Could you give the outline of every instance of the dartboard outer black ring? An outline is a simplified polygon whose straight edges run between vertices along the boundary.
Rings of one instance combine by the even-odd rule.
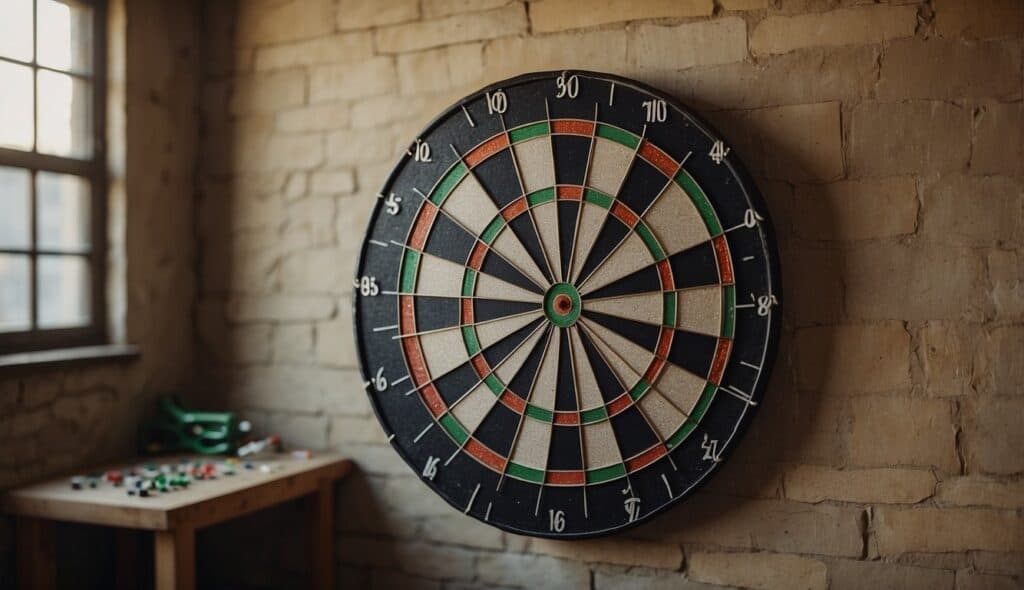
[[[706,405],[682,442],[668,448],[667,454],[658,456],[651,464],[627,473],[624,479],[629,484],[623,487],[623,478],[595,484],[588,483],[589,470],[583,484],[578,486],[554,484],[543,478],[539,484],[505,475],[512,460],[511,450],[506,458],[505,474],[491,474],[500,481],[501,490],[483,488],[483,482],[494,488],[493,481],[484,482],[484,477],[471,477],[480,474],[487,475],[488,469],[478,458],[475,462],[465,451],[466,442],[460,442],[437,420],[424,430],[424,417],[434,419],[425,400],[422,404],[417,399],[423,388],[410,386],[418,380],[411,377],[408,363],[404,372],[397,371],[385,376],[386,386],[382,392],[375,391],[384,367],[375,362],[383,355],[370,349],[375,346],[382,348],[386,346],[367,342],[367,337],[381,326],[369,326],[364,316],[372,313],[361,313],[369,298],[361,295],[361,290],[366,291],[367,264],[374,264],[374,254],[370,253],[376,229],[387,205],[384,197],[390,193],[402,174],[417,157],[416,150],[420,138],[428,142],[435,132],[464,113],[467,120],[471,120],[470,111],[480,116],[481,100],[488,100],[493,93],[515,89],[543,82],[551,83],[551,92],[540,102],[550,105],[554,98],[556,84],[560,77],[563,81],[574,75],[586,83],[581,86],[603,84],[612,88],[610,101],[618,98],[620,106],[629,96],[635,101],[636,95],[654,101],[664,101],[670,115],[693,127],[693,135],[706,140],[725,138],[699,117],[672,97],[648,85],[615,75],[577,70],[530,73],[490,85],[460,100],[440,114],[423,129],[416,140],[410,142],[410,149],[393,168],[386,181],[370,217],[356,267],[353,296],[353,333],[356,340],[361,375],[377,419],[383,427],[390,443],[418,477],[433,492],[445,499],[453,508],[506,531],[523,535],[567,539],[595,537],[627,529],[647,521],[688,497],[701,486],[717,471],[718,464],[727,459],[748,427],[759,406],[764,400],[764,396],[776,355],[781,322],[782,285],[778,254],[769,213],[762,196],[735,152],[731,150],[721,156],[721,170],[727,170],[735,186],[728,189],[733,197],[739,196],[756,215],[756,239],[751,240],[763,257],[760,270],[765,288],[757,293],[751,292],[748,302],[739,291],[742,268],[737,268],[730,240],[727,250],[731,273],[735,271],[737,277],[732,284],[733,288],[732,312],[736,314],[733,325],[739,334],[744,323],[740,323],[739,313],[752,314],[767,310],[763,320],[760,363],[757,363],[757,376],[745,390],[735,387],[725,391],[730,374],[736,370],[738,357],[727,352],[725,364],[718,373],[717,392]],[[717,400],[736,400],[743,408],[720,448],[707,443],[720,441],[710,437],[712,424],[702,425],[702,421],[709,421]],[[430,470],[430,461],[424,461],[424,453],[409,441],[416,436],[425,439],[429,436],[440,441],[446,441],[457,451],[452,454],[438,454]],[[396,302],[395,319],[400,317],[397,303],[405,292],[400,289],[400,272],[396,272],[394,277],[384,277],[378,288],[382,291],[390,291],[392,295],[377,295],[381,302],[390,297]],[[382,396],[403,397],[408,404],[417,404],[420,415],[413,417],[385,408]],[[721,212],[713,203],[721,200],[724,189],[716,185],[707,185],[707,196],[717,216]],[[596,142],[597,127],[607,123],[609,127],[616,127],[615,123],[596,114],[590,142]],[[410,249],[409,243],[393,240],[387,247],[396,248],[391,255],[398,255]],[[624,127],[637,141],[638,150],[648,137],[646,129],[639,133]],[[554,136],[553,122],[556,118],[546,105],[547,130]],[[428,174],[431,183],[436,187],[443,179],[445,172]],[[509,132],[520,127],[502,122],[501,132],[508,138],[512,137]],[[417,222],[415,212],[404,233],[408,240]],[[429,201],[431,185],[416,186],[424,192],[420,202]],[[699,436],[690,435],[706,427],[708,432],[695,450]],[[633,498],[639,499],[636,515],[630,513],[629,502]],[[582,447],[584,422],[578,416],[577,429],[582,432],[578,435]],[[558,426],[552,425],[547,454],[551,454],[551,441]],[[609,491],[612,485],[623,488],[619,497]],[[543,469],[546,478],[558,470],[547,466]],[[504,149],[514,155],[515,150],[510,139]],[[559,330],[541,327],[542,333],[563,333]],[[689,156],[678,158],[681,172]],[[454,149],[456,159],[464,158],[468,154]],[[405,256],[400,256],[397,267],[402,270]],[[525,184],[521,176],[519,182],[525,199]],[[768,296],[766,304],[758,302],[758,297]],[[429,254],[424,243],[420,245],[424,249],[420,256]],[[391,334],[383,334],[389,343],[393,339]],[[650,469],[650,465],[661,465],[661,470]],[[404,349],[397,344],[404,363]],[[666,457],[672,465],[672,472],[668,471]],[[703,454],[698,466],[694,457]],[[448,147],[437,145],[433,153],[440,153],[439,148]],[[641,477],[645,478],[641,484],[632,480]],[[639,409],[640,401],[638,397],[633,404]],[[531,493],[540,489],[535,500]],[[689,463],[681,462],[684,456],[689,459]],[[573,521],[572,527],[566,524],[567,519]],[[696,174],[702,183],[707,179]],[[579,183],[585,187],[588,178]],[[660,149],[663,144],[652,141]],[[525,423],[525,414],[518,419]],[[431,454],[427,459],[434,459],[436,454]],[[724,231],[726,224],[722,223],[720,229]],[[399,385],[391,385],[397,381],[404,382]],[[478,351],[477,356],[483,357],[484,353]],[[623,464],[628,463],[623,453]],[[655,430],[649,419],[648,426]],[[558,529],[559,519],[563,528]],[[585,207],[581,200],[579,208]],[[558,411],[555,415],[567,413]],[[540,120],[535,115],[532,120]],[[464,151],[469,146],[461,146]],[[480,234],[472,237],[480,239]],[[546,325],[543,318],[539,322]],[[584,333],[582,326],[578,332]],[[512,228],[510,220],[507,227]],[[425,360],[420,366],[426,366]]]

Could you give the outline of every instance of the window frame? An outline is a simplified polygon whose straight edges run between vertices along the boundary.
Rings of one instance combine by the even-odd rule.
[[[89,75],[63,71],[38,64],[37,24],[39,0],[32,0],[32,60],[27,62],[0,56],[0,61],[33,68],[33,116],[34,144],[31,152],[0,147],[0,166],[27,170],[30,174],[29,205],[29,245],[28,249],[0,248],[0,254],[29,255],[30,329],[18,331],[0,332],[0,354],[7,354],[104,344],[108,344],[106,290],[107,270],[107,207],[108,187],[106,125],[107,103],[107,0],[58,0],[65,3],[89,6],[92,10],[92,67]],[[39,328],[38,323],[38,256],[48,254],[69,254],[37,248],[37,174],[41,172],[53,172],[77,176],[85,180],[90,188],[90,245],[86,257],[89,269],[90,318],[88,325],[62,328]],[[88,160],[38,153],[39,112],[38,71],[51,71],[90,81],[92,85],[92,153]]]

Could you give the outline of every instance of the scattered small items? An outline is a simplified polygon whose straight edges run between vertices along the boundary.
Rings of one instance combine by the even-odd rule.
[[[312,452],[307,449],[303,449],[299,450],[293,450],[290,455],[294,458],[307,460],[312,457]]]
[[[262,452],[270,448],[272,448],[279,453],[281,446],[281,440],[279,436],[272,435],[261,440],[255,440],[239,447],[237,453],[239,457],[244,457]]]

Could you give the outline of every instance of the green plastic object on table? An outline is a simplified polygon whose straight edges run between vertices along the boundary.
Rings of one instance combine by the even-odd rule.
[[[240,419],[232,412],[195,411],[184,408],[178,400],[172,396],[165,396],[158,400],[157,416],[143,427],[140,439],[143,452],[149,454],[169,452],[191,452],[209,455],[234,454],[241,438],[249,432],[250,426],[248,422]]]

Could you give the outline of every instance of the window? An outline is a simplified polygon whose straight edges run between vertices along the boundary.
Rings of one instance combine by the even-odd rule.
[[[105,215],[104,92],[104,18],[101,0],[0,0],[0,353],[102,343],[105,339],[104,244],[106,225]]]

